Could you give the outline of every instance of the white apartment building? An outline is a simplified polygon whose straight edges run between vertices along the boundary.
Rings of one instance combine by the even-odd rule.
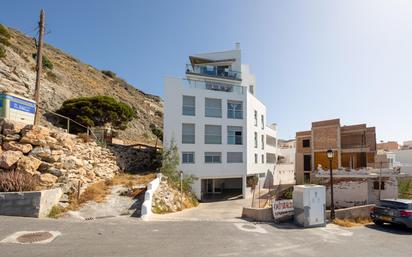
[[[215,194],[230,193],[238,193],[246,197],[247,189],[247,176],[259,175],[262,183],[268,172],[274,172],[276,161],[276,126],[267,124],[266,106],[255,97],[256,90],[255,77],[250,72],[249,66],[241,63],[241,51],[237,43],[235,50],[192,55],[188,58],[190,62],[186,67],[186,79],[168,77],[164,80],[164,134],[165,146],[169,145],[173,138],[180,152],[181,162],[179,169],[186,174],[197,177],[192,187],[194,192],[199,199]]]

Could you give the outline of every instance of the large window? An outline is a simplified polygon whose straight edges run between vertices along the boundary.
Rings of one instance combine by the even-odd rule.
[[[304,171],[311,171],[311,155],[304,155]]]
[[[222,116],[222,103],[221,99],[207,98],[205,98],[205,117],[216,117],[221,118]]]
[[[228,126],[227,129],[227,143],[229,144],[242,145],[242,127],[234,126]]]
[[[256,110],[254,112],[254,125],[257,126],[258,126],[258,114]]]
[[[264,120],[264,115],[261,115],[261,127],[263,130],[265,125]]]
[[[194,152],[182,152],[182,163],[192,164],[195,163]]]
[[[243,153],[241,152],[227,152],[227,163],[242,163],[243,161]]]
[[[183,96],[182,114],[188,116],[195,116],[195,97],[193,96]]]
[[[227,106],[227,117],[233,119],[243,119],[243,111],[242,102],[240,101],[228,101]]]
[[[257,132],[254,132],[254,147],[257,148],[258,148],[258,137]]]
[[[221,152],[205,152],[205,163],[221,163]]]
[[[205,125],[205,144],[220,144],[222,143],[221,136],[222,133],[220,125]]]
[[[194,144],[195,142],[195,124],[188,124],[184,123],[183,125],[182,123],[182,143],[185,144]]]
[[[275,163],[276,163],[276,154],[272,153],[266,153],[266,163],[272,163],[270,164]]]
[[[272,137],[273,136],[266,135],[266,144],[272,146],[276,147],[276,138]]]
[[[263,135],[261,135],[261,149],[264,149],[265,143],[265,136]]]
[[[306,139],[302,140],[302,145],[304,148],[309,147],[310,147],[310,140],[309,139]]]

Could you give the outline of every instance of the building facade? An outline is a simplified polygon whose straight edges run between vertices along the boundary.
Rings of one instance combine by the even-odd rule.
[[[311,182],[314,174],[313,172],[320,167],[329,168],[329,159],[327,158],[326,151],[331,148],[334,152],[334,157],[332,161],[332,169],[345,169],[350,170],[376,166],[375,157],[377,152],[376,147],[376,136],[375,127],[367,127],[366,124],[360,124],[348,126],[341,126],[339,119],[321,121],[313,122],[311,130],[296,133],[296,179],[298,184]]]
[[[182,79],[169,77],[165,78],[164,87],[164,134],[165,146],[169,145],[173,139],[180,151],[181,161],[179,169],[188,175],[192,175],[197,178],[191,188],[200,200],[211,194],[220,194],[230,192],[237,192],[245,197],[247,190],[247,176],[258,176],[263,180],[268,172],[274,172],[276,161],[276,125],[267,124],[266,106],[256,98],[256,88],[255,77],[250,73],[249,66],[241,63],[241,51],[238,45],[235,50],[194,55],[189,57],[190,62],[186,67],[186,78]]]

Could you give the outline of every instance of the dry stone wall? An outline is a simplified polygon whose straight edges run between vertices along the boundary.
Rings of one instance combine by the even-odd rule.
[[[0,121],[0,172],[5,172],[14,170],[28,173],[39,178],[41,189],[55,188],[60,186],[65,194],[73,193],[77,188],[79,180],[84,187],[98,181],[112,178],[119,168],[116,162],[116,156],[108,149],[100,147],[94,142],[85,142],[82,138],[66,133],[62,130],[40,126],[27,125],[4,119]]]

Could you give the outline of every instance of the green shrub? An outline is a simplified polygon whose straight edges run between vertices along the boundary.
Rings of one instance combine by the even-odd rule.
[[[247,187],[252,187],[250,188],[254,189],[258,183],[259,178],[257,177],[259,176],[254,175],[252,176],[248,176],[246,180]]]
[[[43,68],[46,68],[52,70],[54,67],[53,63],[49,60],[47,56],[43,55],[42,58],[42,64]],[[33,53],[32,55],[33,59],[37,60],[37,53]]]
[[[399,198],[410,199],[412,199],[412,179],[410,178],[400,178],[398,182],[398,186]]]
[[[48,215],[49,218],[52,218],[57,219],[62,212],[63,214],[64,210],[62,208],[56,205],[54,205],[51,209]]]
[[[4,25],[0,24],[0,37],[7,38],[5,39],[10,39],[11,37],[11,36],[8,30]]]
[[[39,185],[39,181],[37,177],[31,175],[31,174],[24,172],[10,171],[8,172],[0,172],[0,192],[12,192],[31,191],[35,190],[38,185]]]
[[[116,78],[116,73],[113,72],[109,70],[102,70],[101,72],[105,75],[111,78]]]
[[[4,47],[0,45],[0,58],[4,58],[6,55],[6,51]]]
[[[3,37],[0,36],[0,44],[3,44],[5,46],[10,46],[11,44],[7,38]]]
[[[95,96],[93,97],[83,97],[71,99],[64,101],[61,107],[57,112],[74,120],[85,126],[93,127],[96,126],[103,126],[108,123],[112,125],[113,128],[123,130],[127,128],[127,124],[136,117],[135,110],[128,105],[108,96]],[[71,127],[71,131],[76,132],[84,132],[84,128],[83,128],[74,124]]]

